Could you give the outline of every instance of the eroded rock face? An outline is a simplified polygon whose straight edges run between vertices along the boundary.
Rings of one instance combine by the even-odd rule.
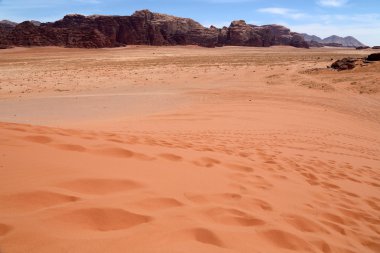
[[[0,25],[0,49],[5,49],[9,47],[10,47],[11,43],[9,40],[9,34],[11,33],[15,26],[14,25],[3,22],[1,22]]]
[[[85,16],[77,14],[67,15],[62,19],[53,23],[43,23],[38,25],[34,22],[27,21],[12,27],[6,27],[0,26],[0,32],[4,30],[0,36],[0,45],[33,46],[58,46],[88,48],[107,47],[114,47],[132,44],[137,45],[196,45],[210,47],[227,45],[268,47],[274,45],[287,45],[308,48],[308,44],[304,40],[302,36],[296,33],[292,33],[288,28],[277,25],[257,26],[246,24],[243,20],[233,21],[229,27],[218,28],[214,27],[206,28],[192,19],[182,18],[163,14],[153,13],[147,10],[136,11],[132,16]]]
[[[246,24],[247,23],[243,20],[237,20],[239,21],[234,21],[232,22],[227,30],[227,35],[226,39],[225,44],[229,45],[240,46],[263,46],[263,44],[261,36],[255,31],[254,26]]]
[[[132,16],[142,18],[148,29],[147,34],[149,38],[148,44],[155,45],[197,45],[214,47],[218,41],[218,29],[212,28],[206,28],[194,20],[186,18],[180,18],[163,14],[153,13],[147,10],[136,11]]]
[[[367,58],[368,61],[380,61],[380,53],[376,53],[369,55]]]

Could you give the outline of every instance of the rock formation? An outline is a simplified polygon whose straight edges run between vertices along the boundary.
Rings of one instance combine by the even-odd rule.
[[[339,71],[352,69],[356,67],[356,65],[357,59],[351,58],[343,58],[343,59],[335,61],[331,66],[331,68],[335,69]]]
[[[374,53],[372,54],[367,57],[367,61],[380,61],[380,53]]]
[[[2,20],[4,21],[0,21],[0,49],[5,49],[11,47],[11,42],[10,44],[9,38],[10,34],[16,25],[16,24],[9,21]]]
[[[331,68],[340,71],[353,69],[358,66],[365,66],[370,63],[376,61],[380,61],[380,53],[372,53],[374,54],[370,54],[368,57],[360,58],[354,58],[348,57],[350,58],[345,58],[335,61],[331,66]]]
[[[102,16],[98,15],[86,16],[75,14],[67,15],[62,19],[53,23],[38,23],[34,21],[26,21],[14,26],[7,24],[0,23],[0,45],[29,46],[63,46],[68,47],[91,48],[114,47],[128,45],[196,45],[210,47],[229,45],[266,47],[274,45],[287,45],[298,47],[309,48],[308,44],[300,34],[291,32],[288,28],[277,25],[258,26],[247,24],[243,21],[233,21],[229,27],[217,28],[212,26],[208,29],[192,19],[175,17],[168,15],[153,13],[148,10],[136,11],[132,16]]]

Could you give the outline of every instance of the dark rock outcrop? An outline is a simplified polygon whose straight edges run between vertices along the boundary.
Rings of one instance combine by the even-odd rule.
[[[0,49],[4,49],[9,48],[11,44],[9,40],[10,33],[12,32],[16,24],[9,21],[1,21],[0,24]]]
[[[13,47],[9,45],[4,45],[0,44],[0,49],[8,49]]]
[[[371,48],[368,46],[359,46],[361,47],[356,47],[356,50],[363,50]]]
[[[197,45],[207,47],[221,46],[225,45],[266,47],[276,45],[287,45],[306,48],[309,46],[300,34],[291,32],[288,28],[277,25],[258,26],[247,24],[243,21],[233,21],[229,27],[217,28],[212,26],[208,28],[191,19],[155,13],[145,10],[135,12],[132,16],[102,16],[98,15],[86,16],[77,14],[67,15],[62,19],[53,23],[36,23],[36,21],[28,21],[18,24],[14,27],[0,23],[0,45],[29,46],[57,46],[89,48],[116,47],[126,45]]]
[[[319,42],[313,40],[311,41],[306,42],[308,43],[310,47],[316,47],[321,48],[319,47],[324,47],[325,45]]]
[[[340,71],[345,70],[349,70],[359,66],[363,67],[366,66],[372,62],[376,61],[380,61],[380,53],[373,53],[375,54],[371,54],[367,57],[361,58],[345,58],[335,61],[331,66],[331,68]]]
[[[380,53],[376,53],[372,54],[367,57],[367,61],[380,61]]]
[[[355,68],[357,59],[351,58],[343,58],[343,59],[335,61],[331,66],[331,68],[335,69],[339,71],[352,69]]]
[[[323,43],[324,46],[331,47],[343,47],[343,45],[338,43]]]
[[[377,49],[375,50],[380,49],[380,46],[376,46],[372,47],[372,49]]]

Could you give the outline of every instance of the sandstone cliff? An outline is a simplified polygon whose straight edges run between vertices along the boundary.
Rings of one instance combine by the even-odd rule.
[[[210,47],[229,45],[266,47],[274,45],[287,45],[308,48],[308,44],[300,34],[291,32],[288,28],[277,25],[258,26],[247,24],[243,21],[233,21],[229,27],[217,28],[212,26],[208,28],[204,27],[199,23],[191,19],[149,12],[149,10],[140,10],[129,16],[102,16],[98,15],[86,16],[75,14],[67,15],[62,19],[53,23],[42,23],[38,25],[34,22],[27,21],[13,26],[5,24],[0,24],[0,45],[29,46],[57,46],[89,48],[116,47],[126,45],[196,45]]]

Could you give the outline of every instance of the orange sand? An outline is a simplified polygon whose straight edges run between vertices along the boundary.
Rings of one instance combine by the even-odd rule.
[[[325,69],[334,60],[345,56],[359,56],[369,52],[344,49],[247,48],[231,47],[209,49],[194,47],[130,47],[123,49],[84,50],[52,48],[0,50],[0,192],[0,252],[47,252],[231,252],[270,253],[274,252],[373,253],[380,251],[380,63],[345,72],[336,72]]]

